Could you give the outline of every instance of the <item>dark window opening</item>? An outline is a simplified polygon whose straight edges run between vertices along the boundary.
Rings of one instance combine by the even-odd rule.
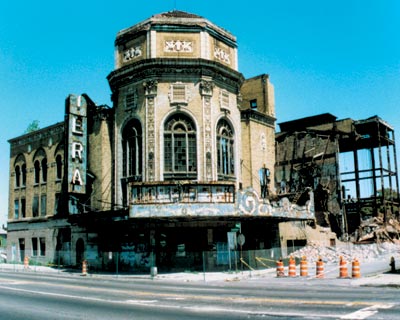
[[[15,168],[15,187],[18,188],[20,187],[21,171],[20,167],[17,165]]]
[[[61,180],[62,178],[62,170],[63,172],[62,165],[62,159],[61,155],[57,155],[56,158],[56,178],[57,180]]]
[[[257,109],[257,99],[252,99],[254,100],[250,100],[250,105],[251,109]]]
[[[218,174],[228,176],[234,176],[235,172],[235,165],[234,142],[234,134],[232,129],[230,125],[226,120],[223,119],[218,122],[217,129],[217,158]]]
[[[38,184],[40,181],[40,163],[37,159],[34,163],[34,180],[35,184]]]

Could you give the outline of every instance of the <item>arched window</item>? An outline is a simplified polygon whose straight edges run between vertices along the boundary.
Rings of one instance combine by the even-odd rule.
[[[136,180],[141,179],[142,171],[142,132],[141,125],[139,121],[134,119],[128,122],[125,126],[122,132],[122,138],[123,160],[123,168],[122,173],[123,177],[128,178],[134,177]]]
[[[14,164],[15,176],[15,188],[25,187],[26,183],[26,170],[25,157],[21,154],[17,156]]]
[[[62,164],[62,157],[61,155],[57,155],[56,158],[56,180],[61,180],[62,178],[63,169]]]
[[[27,175],[26,164],[24,164],[21,166],[22,176],[22,186],[26,186],[26,179]]]
[[[42,182],[47,182],[47,159],[45,158],[43,158],[41,162],[42,179]]]
[[[40,183],[40,164],[39,160],[36,160],[34,163],[34,183],[36,184]]]
[[[19,188],[21,184],[20,185],[21,181],[21,170],[19,165],[15,166],[15,187],[18,188]]]
[[[217,125],[217,160],[218,176],[222,178],[228,176],[234,176],[235,172],[234,135],[231,125],[224,119],[221,119]]]
[[[196,179],[197,175],[197,161],[196,138],[196,131],[194,123],[189,117],[183,114],[175,114],[167,119],[164,128],[164,179]]]
[[[46,154],[44,150],[40,148],[36,153],[34,157],[34,182],[35,184],[39,184],[41,182],[46,182],[47,180],[47,159]]]

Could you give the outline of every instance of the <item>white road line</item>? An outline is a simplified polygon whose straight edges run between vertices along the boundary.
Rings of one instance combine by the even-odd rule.
[[[345,319],[362,320],[374,315],[380,311],[377,309],[387,309],[391,308],[395,305],[393,304],[377,304],[372,306],[364,308],[352,313],[340,317],[340,319]]]
[[[159,301],[157,300],[125,300],[126,303],[133,304],[153,304]]]
[[[247,309],[233,308],[228,308],[221,306],[206,306],[192,305],[186,306],[160,303],[156,300],[115,300],[64,294],[60,293],[55,293],[17,288],[1,285],[0,284],[0,289],[4,289],[9,290],[43,295],[77,299],[91,301],[112,303],[119,304],[129,304],[149,307],[157,302],[157,308],[186,310],[194,312],[203,312],[207,313],[214,312],[233,313],[262,316],[275,316],[298,317],[305,316],[305,313],[293,312],[282,312],[280,311],[276,312],[269,310],[264,310],[252,311]],[[377,304],[340,317],[339,319],[345,319],[362,320],[377,313],[379,309],[387,309],[392,308],[395,304]],[[324,318],[331,318],[338,319],[337,315],[317,314],[311,314],[307,313],[307,317]]]

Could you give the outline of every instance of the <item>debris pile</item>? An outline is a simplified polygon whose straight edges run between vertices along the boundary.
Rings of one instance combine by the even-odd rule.
[[[394,219],[389,219],[385,224],[383,217],[373,217],[373,218],[363,221],[359,227],[356,233],[356,241],[360,243],[365,242],[374,242],[378,243],[382,242],[387,241],[394,243],[399,239],[400,231],[400,223]]]
[[[356,258],[360,261],[367,261],[376,259],[383,255],[396,252],[400,254],[400,243],[387,242],[379,244],[360,244],[356,245],[351,243],[342,243],[339,245],[332,247],[327,247],[311,242],[306,246],[290,254],[293,257],[300,259],[304,256],[311,262],[316,262],[320,257],[324,262],[338,263],[341,256],[347,261],[351,261]]]

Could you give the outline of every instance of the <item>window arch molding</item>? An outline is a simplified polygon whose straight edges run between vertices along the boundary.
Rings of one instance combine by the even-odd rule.
[[[234,127],[231,121],[225,117],[221,117],[216,123],[216,139],[217,165],[217,172],[219,180],[230,180],[235,179],[236,169],[236,160],[235,143],[236,137]]]
[[[16,158],[14,162],[15,181],[14,183],[16,188],[24,187],[26,184],[26,172],[27,174],[26,165],[26,160],[24,155],[23,154],[19,154]]]
[[[34,175],[34,183],[37,184],[41,182],[45,183],[46,181],[47,183],[47,166],[47,156],[45,151],[43,148],[39,148],[35,153],[33,157]]]
[[[54,153],[55,164],[56,168],[55,176],[55,180],[58,181],[62,180],[64,173],[64,149],[65,147],[63,143],[60,143],[57,147]]]
[[[197,156],[197,125],[193,116],[183,112],[173,112],[167,116],[162,123],[162,136],[161,138],[163,142],[163,174],[165,180],[176,180],[189,179],[193,180],[197,179],[197,165],[198,161]]]

